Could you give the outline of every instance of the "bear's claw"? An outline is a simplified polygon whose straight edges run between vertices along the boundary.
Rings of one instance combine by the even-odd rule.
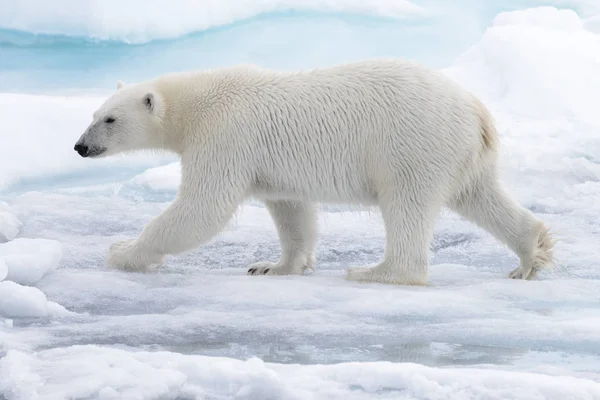
[[[288,265],[279,265],[278,263],[266,262],[261,262],[250,265],[248,270],[247,275],[283,275],[298,274],[302,274],[305,268],[295,267]]]
[[[250,268],[248,271],[248,275],[258,275],[260,274],[267,275],[271,269],[272,268],[259,268],[253,267],[255,268]]]

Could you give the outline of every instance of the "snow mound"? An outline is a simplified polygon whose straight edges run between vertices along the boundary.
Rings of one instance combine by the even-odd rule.
[[[63,254],[63,248],[61,243],[56,240],[19,238],[7,243],[0,244],[0,258],[4,260],[8,268],[8,280],[25,285],[32,285],[39,281],[43,276],[57,268]]]
[[[494,20],[493,26],[497,27],[506,26],[521,26],[529,28],[537,27],[561,30],[575,32],[583,29],[584,25],[578,14],[574,11],[566,9],[558,9],[554,7],[539,7],[534,9],[529,9],[500,13]]]
[[[53,398],[95,398],[99,399],[178,398],[293,399],[424,399],[478,399],[497,400],[509,398],[515,400],[591,399],[600,397],[600,383],[579,378],[483,368],[434,368],[412,363],[371,362],[367,363],[344,363],[332,365],[286,365],[265,363],[255,358],[244,361],[228,358],[185,355],[168,352],[127,351],[119,349],[88,345],[40,351],[34,354],[28,354],[15,350],[8,351],[0,363],[0,391],[15,393],[19,398],[35,398],[52,388]]]
[[[598,33],[600,33],[600,15],[595,16],[591,17],[588,18],[584,21],[586,29]]]
[[[23,224],[18,220],[16,216],[9,211],[8,204],[4,202],[0,202],[0,243],[12,240],[17,236]]]
[[[362,0],[212,0],[200,2],[192,0],[170,0],[168,9],[164,7],[164,2],[160,0],[130,0],[125,2],[118,0],[91,0],[82,2],[77,0],[57,0],[50,2],[35,0],[25,0],[17,2],[10,0],[0,0],[0,28],[11,29],[40,34],[51,34],[84,37],[106,40],[119,40],[130,43],[142,43],[158,39],[174,38],[194,32],[200,31],[267,13],[291,11],[338,12],[362,14],[372,16],[397,18],[423,14],[423,8],[407,0],[373,0],[366,2]]]
[[[179,186],[181,178],[180,162],[176,162],[167,165],[151,168],[136,176],[131,181],[131,183],[142,188],[157,191],[176,191]]]
[[[565,207],[589,210],[597,208],[597,200],[589,197],[577,199],[570,194],[584,189],[575,185],[595,186],[600,180],[600,143],[597,139],[597,133],[600,129],[597,107],[600,102],[600,36],[583,28],[579,17],[569,10],[542,7],[499,15],[480,41],[465,52],[445,72],[481,98],[491,110],[497,122],[501,140],[503,162],[502,169],[506,179],[523,201],[527,195],[528,206],[540,211],[566,212]],[[556,182],[564,182],[567,186],[557,189]],[[532,181],[537,181],[535,191],[531,190]],[[574,201],[581,202],[576,207]],[[545,176],[543,181],[538,176]]]
[[[12,240],[17,236],[21,228],[22,224],[13,214],[7,211],[0,211],[0,243]]]
[[[8,281],[0,282],[0,315],[4,317],[36,317],[63,316],[71,313],[57,303],[48,300],[45,294],[39,289],[34,287],[24,286],[14,282]]]
[[[504,109],[518,115],[544,119],[556,116],[568,116],[586,123],[598,124],[596,105],[600,99],[600,76],[597,72],[600,53],[600,36],[584,29],[578,16],[573,11],[543,7],[500,14],[484,35],[481,41],[460,56],[446,72],[491,103],[501,103]]]
[[[0,259],[0,281],[2,281],[7,277],[8,273],[8,266],[7,266],[5,261],[1,258]]]

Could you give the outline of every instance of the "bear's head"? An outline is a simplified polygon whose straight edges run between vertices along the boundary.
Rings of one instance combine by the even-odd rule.
[[[93,120],[86,130],[76,143],[73,149],[83,157],[101,157],[116,154],[122,152],[160,147],[163,125],[162,121],[163,113],[163,103],[162,98],[151,83],[145,83],[126,85],[118,81],[117,90],[93,115]]]

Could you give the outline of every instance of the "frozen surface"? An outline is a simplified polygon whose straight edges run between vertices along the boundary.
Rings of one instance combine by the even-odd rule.
[[[481,41],[460,56],[446,72],[476,93],[492,108],[502,133],[503,154],[507,167],[505,171],[510,185],[522,191],[525,201],[537,210],[552,213],[587,213],[590,217],[598,212],[596,200],[590,197],[589,192],[597,190],[600,177],[600,142],[597,135],[600,125],[596,105],[600,100],[600,77],[596,72],[600,58],[600,36],[584,29],[575,13],[569,10],[557,10],[550,7],[499,15],[491,28],[487,30]],[[536,185],[531,185],[532,179],[536,179]]]
[[[140,44],[162,39],[171,39],[242,21],[254,17],[278,13],[349,14],[387,18],[401,22],[422,22],[433,16],[458,16],[457,9],[449,6],[445,0],[322,0],[206,0],[200,3],[192,0],[174,0],[169,3],[170,7],[166,10],[160,0],[128,0],[124,2],[117,0],[91,0],[84,2],[73,0],[56,0],[51,3],[40,0],[22,0],[18,2],[7,0],[0,0],[0,29],[47,35],[117,41]],[[514,0],[481,2],[473,0],[460,0],[463,15],[475,16],[474,12],[484,12],[529,5],[560,5],[574,8],[592,23],[600,13],[600,7],[596,0]],[[14,44],[21,44],[12,37]]]
[[[179,186],[181,178],[180,162],[176,162],[167,165],[148,169],[142,173],[134,177],[131,181],[127,183],[130,186],[136,187],[143,190],[148,188],[152,191],[176,191]]]
[[[217,357],[187,356],[172,353],[135,351],[89,345],[43,351],[34,355],[11,350],[0,362],[0,381],[0,389],[14,387],[14,376],[24,376],[22,389],[13,393],[24,398],[34,398],[51,390],[57,398],[137,399],[142,398],[187,398],[283,399],[297,400],[314,399],[350,400],[359,399],[447,399],[451,398],[496,400],[569,399],[592,399],[600,396],[600,383],[566,376],[551,376],[542,374],[492,370],[484,368],[433,368],[411,363],[395,364],[384,362],[360,363],[344,363],[336,365],[285,365],[266,363],[256,358],[243,361]],[[88,376],[95,376],[91,382]]]
[[[0,259],[0,281],[4,280],[7,277],[8,273],[8,267],[5,261],[1,258]]]
[[[373,0],[366,2],[359,0],[209,0],[200,5],[196,0],[176,0],[169,3],[169,8],[165,9],[162,0],[131,0],[124,2],[116,0],[94,0],[83,2],[75,0],[61,0],[50,3],[38,0],[27,0],[16,2],[9,0],[0,0],[0,7],[3,11],[0,17],[0,28],[11,29],[36,33],[87,37],[104,40],[117,40],[133,43],[141,43],[157,39],[172,38],[245,19],[262,14],[289,11],[342,12],[396,18],[400,18],[425,13],[424,8],[407,0]],[[70,12],[63,12],[67,6]]]
[[[8,204],[5,202],[0,202],[0,243],[2,243],[14,239],[18,234],[22,224],[10,210]]]
[[[11,213],[7,211],[0,211],[0,243],[8,241],[14,239],[17,235],[19,231],[21,226],[21,222]]]
[[[316,272],[302,277],[245,276],[248,263],[278,259],[279,247],[274,226],[262,205],[249,201],[222,234],[195,251],[172,258],[157,272],[146,274],[125,273],[107,269],[103,263],[110,243],[138,235],[144,225],[173,200],[180,179],[178,162],[168,156],[144,155],[82,161],[71,148],[107,91],[60,95],[0,94],[0,200],[0,209],[22,222],[17,239],[0,246],[0,278],[3,260],[7,261],[8,279],[36,285],[30,288],[7,280],[0,282],[0,395],[9,399],[136,398],[343,399],[591,399],[600,398],[600,148],[599,81],[600,38],[589,25],[595,4],[578,3],[577,12],[546,7],[490,17],[490,26],[443,70],[480,96],[496,116],[502,142],[501,171],[506,187],[525,205],[550,224],[560,240],[555,250],[559,266],[532,281],[512,281],[505,277],[519,260],[484,231],[448,212],[440,216],[433,241],[430,287],[408,287],[353,283],[342,279],[348,266],[376,263],[383,254],[384,232],[379,212],[326,206],[320,214],[321,235]],[[52,18],[78,21],[73,15],[48,12],[25,23],[43,22],[58,30],[69,26],[52,23]],[[394,31],[387,21],[373,28],[356,21],[347,32],[377,31],[382,37]],[[366,43],[372,43],[378,55],[387,55],[368,34],[364,40],[342,50],[359,58]],[[318,51],[294,50],[310,63],[326,65],[332,59]],[[17,255],[23,279],[15,278],[11,258],[1,254],[5,245]],[[273,52],[266,34],[256,46],[288,63],[286,52]],[[131,70],[146,58],[117,60]],[[413,2],[429,11],[425,2]]]
[[[0,283],[0,316],[9,317],[37,317],[62,316],[70,314],[62,306],[52,301],[48,301],[46,296],[39,288],[25,286],[9,281],[4,281]]]
[[[0,91],[39,93],[71,93],[76,90],[113,89],[117,79],[136,81],[167,72],[220,66],[249,62],[280,69],[311,68],[361,58],[383,56],[399,56],[415,58],[439,67],[447,66],[468,47],[479,40],[485,29],[498,12],[545,4],[559,4],[578,10],[585,24],[597,16],[594,5],[583,0],[411,0],[215,0],[209,1],[173,0],[166,9],[161,0],[87,0],[56,0],[49,2],[38,0],[0,1]]]
[[[155,165],[170,158],[166,156],[143,154],[133,156],[89,161],[81,158],[73,150],[73,146],[92,120],[92,114],[106,98],[95,95],[88,95],[61,97],[39,95],[39,96],[0,93],[0,120],[10,121],[10,128],[2,128],[3,139],[0,148],[0,190],[15,184],[47,186],[53,182],[48,182],[49,177],[59,177],[75,180],[80,177],[80,173],[85,172],[85,178],[88,183],[107,178],[107,170],[113,168],[112,175],[117,177],[129,168],[133,169]],[[121,169],[115,170],[117,166]]]
[[[7,279],[24,285],[32,285],[36,283],[45,275],[51,271],[55,270],[58,266],[63,254],[62,245],[59,241],[39,238],[33,239],[23,238],[19,238],[12,241],[0,245],[0,256],[4,261],[8,268],[8,274]]]

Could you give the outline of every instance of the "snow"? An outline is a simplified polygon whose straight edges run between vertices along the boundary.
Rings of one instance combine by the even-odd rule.
[[[499,15],[480,41],[464,53],[446,72],[482,98],[493,111],[501,130],[504,162],[511,165],[504,171],[510,185],[521,193],[522,198],[531,208],[549,213],[571,213],[595,215],[598,209],[596,195],[600,178],[600,142],[595,138],[600,126],[596,106],[600,101],[600,76],[596,73],[600,56],[600,35],[584,30],[573,11],[543,7],[533,10],[525,10]],[[534,192],[530,184],[537,179]]]
[[[0,245],[0,256],[4,261],[8,268],[8,274],[7,279],[25,285],[32,285],[38,282],[43,276],[57,268],[62,256],[62,245],[59,241],[39,238],[35,239],[19,238],[12,241]]]
[[[13,213],[10,212],[8,204],[5,202],[0,202],[0,243],[8,241],[14,239],[18,234],[22,224]]]
[[[575,11],[571,10],[560,10],[554,7],[538,7],[534,13],[529,10],[522,10],[502,13],[497,16],[493,24],[494,27],[500,27],[504,26],[513,27],[520,26],[529,29],[539,27],[569,32],[577,32],[583,30],[583,24],[581,19]]]
[[[10,139],[3,141],[0,152],[0,190],[21,183],[36,183],[49,186],[53,183],[46,178],[60,176],[68,176],[75,180],[83,175],[87,182],[99,177],[94,175],[94,170],[113,167],[128,168],[148,167],[172,159],[172,155],[140,154],[132,156],[90,161],[82,159],[73,149],[74,144],[83,133],[91,121],[93,113],[106,99],[97,95],[66,96],[30,95],[0,93],[0,120],[10,121]]]
[[[0,201],[0,221],[6,224],[0,226],[0,233],[8,243],[0,243],[0,317],[44,317],[70,314],[67,310],[59,304],[48,300],[46,296],[40,289],[22,285],[33,285],[50,272],[57,268],[63,255],[62,245],[59,241],[39,238],[34,239],[22,238],[14,239],[22,224],[9,210],[8,204]],[[12,320],[5,320],[5,326],[12,328]]]
[[[402,18],[422,14],[425,10],[421,7],[407,0],[373,0],[366,2],[359,0],[340,0],[336,1],[320,0],[207,0],[201,5],[195,0],[177,0],[169,2],[169,8],[165,9],[161,0],[138,0],[118,1],[96,0],[83,2],[75,0],[61,0],[50,3],[38,0],[28,0],[17,2],[9,0],[0,0],[0,28],[19,30],[33,33],[87,37],[104,40],[120,40],[129,43],[144,43],[152,40],[173,38],[246,19],[266,13],[294,11],[335,12],[353,13],[394,18]]]
[[[37,238],[35,239],[19,238],[0,244],[0,317],[17,317],[21,318],[34,317],[62,316],[70,314],[67,310],[58,303],[48,300],[44,292],[37,288],[23,285],[33,285],[50,272],[57,268],[62,257],[62,244],[55,240]],[[5,320],[7,327],[12,328],[12,320]]]
[[[144,225],[172,202],[180,179],[180,164],[168,155],[145,154],[90,161],[79,158],[71,148],[107,92],[54,95],[0,94],[0,138],[0,200],[0,233],[7,241],[0,248],[0,311],[0,397],[11,399],[121,398],[358,399],[600,399],[600,275],[598,249],[600,238],[600,117],[595,109],[600,102],[600,37],[589,25],[594,3],[585,12],[543,7],[498,14],[486,31],[444,71],[482,98],[495,115],[501,136],[501,173],[507,189],[549,224],[560,240],[556,247],[558,267],[531,281],[512,281],[505,277],[519,260],[486,232],[446,211],[436,225],[429,287],[408,287],[348,282],[342,277],[349,266],[377,263],[383,253],[384,231],[379,212],[323,206],[319,221],[321,231],[317,270],[309,275],[288,277],[246,276],[246,265],[259,260],[276,260],[280,251],[275,229],[264,206],[249,200],[222,234],[191,253],[169,258],[166,265],[151,274],[126,273],[105,268],[104,261],[110,243],[139,235]],[[170,20],[149,29],[151,18],[130,19],[121,31],[116,25],[136,3],[126,2],[121,13],[91,12],[94,2],[68,4],[73,13],[25,7],[33,2],[10,3],[28,29],[48,27],[62,33],[140,39],[163,35]],[[360,12],[349,5],[377,8],[387,15],[389,3],[326,3],[333,8]],[[315,63],[326,64],[329,58],[318,52],[301,55]],[[211,23],[226,19],[218,3]],[[191,29],[194,13],[182,20],[181,29]],[[368,28],[355,21],[356,28],[386,31],[389,27]],[[196,17],[196,30],[209,20]],[[91,18],[107,18],[103,26]],[[257,9],[268,3],[252,2]]]
[[[578,12],[582,17],[585,28],[596,33],[600,33],[600,3],[595,0],[562,0],[557,3],[560,5],[572,6],[575,5]]]
[[[600,383],[564,376],[551,376],[532,373],[517,373],[510,371],[498,371],[481,368],[433,368],[411,363],[342,363],[335,365],[285,365],[266,363],[256,358],[243,361],[216,357],[188,356],[165,352],[132,351],[88,345],[42,351],[34,355],[12,350],[0,362],[0,389],[11,390],[19,377],[20,389],[11,393],[22,398],[33,398],[52,391],[54,398],[89,398],[106,399],[175,398],[293,399],[338,399],[342,400],[365,399],[447,399],[451,398],[496,400],[569,399],[591,399],[600,396]]]
[[[176,191],[179,186],[181,178],[180,162],[176,162],[163,166],[148,169],[141,174],[137,175],[130,181],[133,186],[138,186],[142,189],[157,191]]]
[[[0,242],[5,242],[13,239],[17,236],[21,226],[21,222],[10,212],[4,212],[0,211]]]
[[[489,102],[501,103],[502,109],[513,114],[544,120],[561,118],[588,124],[598,124],[594,103],[600,96],[595,89],[600,87],[600,77],[592,72],[596,70],[600,51],[600,36],[584,29],[578,16],[572,10],[559,10],[549,7],[542,7],[533,12],[526,10],[500,14],[478,43],[462,54],[447,72]]]
[[[0,316],[9,317],[44,317],[62,315],[66,315],[70,313],[62,306],[52,301],[48,301],[46,296],[39,288],[25,286],[9,281],[0,282]]]
[[[1,258],[0,259],[0,281],[2,281],[7,277],[8,273],[8,267],[5,261]]]

